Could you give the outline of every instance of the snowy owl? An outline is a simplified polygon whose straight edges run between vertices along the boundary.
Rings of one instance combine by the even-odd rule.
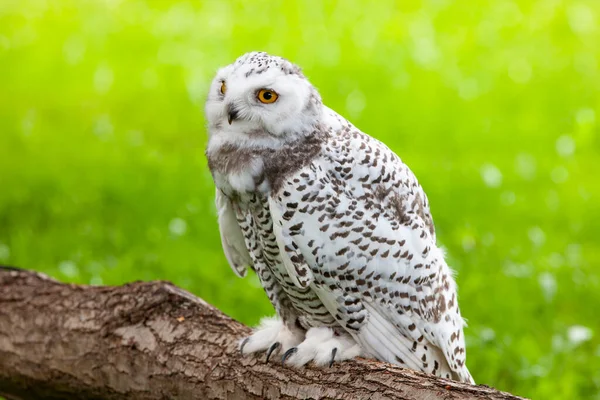
[[[263,319],[252,335],[239,342],[242,353],[266,352],[266,361],[278,354],[285,365],[302,366],[309,362],[324,365],[358,356],[373,358],[442,377],[473,383],[465,362],[464,322],[459,311],[455,282],[441,250],[436,244],[436,236],[427,198],[413,173],[386,145],[360,131],[344,118],[324,105],[318,92],[297,66],[285,59],[262,52],[253,52],[241,56],[234,63],[219,70],[211,85],[205,108],[209,137],[206,153],[215,184],[220,234],[225,255],[234,272],[243,278],[248,267],[254,270],[276,311],[276,317]]]

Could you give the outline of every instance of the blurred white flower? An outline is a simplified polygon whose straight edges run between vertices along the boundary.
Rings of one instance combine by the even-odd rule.
[[[590,340],[593,336],[593,332],[590,328],[580,325],[575,325],[568,328],[567,337],[570,343],[576,346],[582,343]]]

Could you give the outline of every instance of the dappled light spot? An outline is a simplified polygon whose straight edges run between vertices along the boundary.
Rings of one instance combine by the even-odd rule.
[[[535,177],[537,168],[536,163],[536,159],[531,155],[526,153],[518,154],[515,160],[515,170],[523,179],[528,180],[533,180]]]
[[[147,68],[142,72],[141,77],[141,82],[144,87],[145,88],[150,90],[155,88],[158,87],[160,78],[156,70],[152,68]]]
[[[538,364],[534,365],[532,365],[519,371],[518,375],[524,379],[536,378],[540,378],[546,376],[548,372],[549,368],[545,366]]]
[[[489,247],[493,245],[495,241],[495,237],[493,233],[492,232],[488,232],[481,236],[481,242],[484,246]]]
[[[469,79],[462,80],[459,85],[459,95],[462,99],[467,100],[471,100],[477,98],[479,95],[479,85],[477,80],[473,78],[467,78]]]
[[[502,173],[499,168],[492,164],[483,164],[480,170],[481,176],[485,184],[489,187],[496,188],[501,186],[502,182]]]
[[[568,265],[572,267],[580,267],[582,260],[582,246],[577,243],[572,243],[567,246],[565,253]]]
[[[476,241],[474,237],[470,234],[464,234],[462,238],[461,242],[463,249],[465,252],[469,252],[473,250],[474,249],[476,245]]]
[[[575,142],[570,135],[561,135],[556,141],[555,147],[558,154],[563,157],[568,157],[574,154],[575,150]]]
[[[188,93],[190,99],[194,104],[201,105],[205,101],[206,97],[206,93],[208,89],[210,82],[206,78],[205,74],[203,70],[199,68],[193,68],[188,74],[185,82]]]
[[[573,32],[577,33],[582,35],[594,32],[596,29],[596,17],[593,10],[589,8],[586,4],[578,3],[579,4],[574,4],[568,7],[567,12],[568,21],[571,28]]]
[[[483,342],[491,342],[496,339],[496,333],[493,328],[487,327],[483,327],[480,331],[479,335],[480,337]]]
[[[577,192],[580,198],[587,202],[588,201],[591,199],[591,195],[589,191],[584,187],[583,186],[579,186]]]
[[[525,59],[521,58],[517,58],[509,64],[508,73],[510,78],[515,82],[520,84],[524,84],[529,82],[532,76],[532,67],[530,63]]]
[[[68,278],[74,278],[78,276],[79,274],[79,269],[73,261],[67,260],[59,263],[58,268],[61,274]]]
[[[30,136],[33,132],[35,125],[36,121],[37,113],[35,109],[29,109],[22,120],[21,123],[22,132],[24,136]]]
[[[574,54],[573,59],[573,66],[577,72],[588,77],[593,76],[597,73],[598,67],[598,61],[594,54],[587,51],[581,51]]]
[[[569,177],[569,173],[566,167],[562,166],[556,166],[551,172],[551,178],[554,183],[559,184],[563,183],[567,181]]]
[[[510,191],[505,191],[501,193],[500,198],[501,204],[505,206],[509,206],[513,205],[516,201],[516,195],[514,192]]]
[[[546,262],[550,268],[556,269],[560,268],[564,266],[565,262],[563,255],[559,253],[555,252],[552,252],[548,257],[546,261]]]
[[[91,277],[89,281],[89,284],[93,286],[100,286],[104,284],[102,277],[98,275],[95,275]]]
[[[511,261],[506,261],[503,267],[503,273],[507,276],[521,278],[527,278],[531,276],[533,272],[533,267],[529,264],[519,263]]]
[[[427,68],[431,68],[435,65],[438,60],[440,56],[438,48],[433,38],[422,37],[414,39],[413,53],[413,57],[417,63]]]
[[[549,210],[553,211],[557,211],[559,209],[560,205],[560,198],[558,193],[554,190],[549,190],[547,194],[546,193],[545,201],[547,206]]]
[[[78,35],[73,35],[66,40],[63,46],[63,54],[67,63],[71,65],[75,65],[80,63],[83,59],[85,54],[86,48],[86,44],[85,40],[82,36]]]
[[[507,0],[505,1],[496,1],[492,3],[492,7],[493,11],[490,16],[496,25],[506,27],[513,27],[521,23],[523,19],[523,15],[520,9],[518,4],[512,1]]]
[[[127,135],[128,141],[131,146],[135,147],[139,147],[143,145],[144,145],[144,135],[142,131],[136,130],[132,130],[127,133]]]
[[[9,260],[10,256],[10,248],[5,244],[0,243],[0,262],[6,262]]]
[[[435,30],[430,20],[426,14],[419,14],[419,16],[412,21],[409,26],[409,30],[413,43],[412,57],[419,64],[427,68],[432,68],[439,60],[441,54],[435,39]]]
[[[100,115],[94,123],[94,133],[101,139],[106,140],[113,136],[114,128],[109,115]]]
[[[110,91],[114,81],[114,73],[111,67],[107,65],[99,65],[96,70],[93,77],[93,84],[95,89],[97,93],[101,94],[105,94]]]
[[[11,45],[11,43],[9,39],[5,36],[4,35],[0,35],[0,51],[10,49]]]
[[[187,223],[184,219],[180,218],[173,218],[169,223],[169,230],[172,235],[177,236],[182,236],[186,234],[187,230]]]
[[[346,101],[346,108],[348,113],[350,117],[355,118],[359,118],[366,105],[366,100],[364,94],[358,89],[356,89],[347,96]]]
[[[530,240],[535,247],[539,247],[543,245],[544,244],[546,240],[546,236],[544,232],[540,227],[536,226],[532,227],[528,230],[528,236]]]
[[[538,282],[542,291],[544,298],[548,301],[552,301],[556,293],[557,287],[557,283],[555,278],[553,274],[549,272],[544,272],[538,275]]]
[[[320,65],[332,67],[338,64],[340,60],[341,54],[341,50],[339,45],[336,41],[330,40],[324,40],[319,48],[320,52],[319,63]]]
[[[585,108],[577,111],[576,117],[576,121],[578,125],[592,125],[596,122],[595,121],[596,118],[594,109],[589,108]]]

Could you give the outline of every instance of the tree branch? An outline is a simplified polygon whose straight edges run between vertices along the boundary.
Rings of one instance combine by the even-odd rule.
[[[0,395],[10,399],[145,399],[378,399],[520,399],[486,386],[473,386],[438,378],[376,361],[360,359],[335,364],[332,368],[307,367],[300,369],[286,368],[277,362],[264,363],[264,357],[241,356],[237,348],[238,339],[250,333],[250,329],[233,320],[202,300],[166,282],[137,282],[118,287],[98,287],[63,284],[35,272],[0,267]]]

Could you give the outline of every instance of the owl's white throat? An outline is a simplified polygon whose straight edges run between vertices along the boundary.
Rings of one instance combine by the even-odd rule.
[[[239,162],[240,164],[230,169],[214,168],[212,172],[216,186],[229,196],[242,193],[260,192],[265,193],[269,192],[270,188],[270,183],[266,178],[264,172],[264,164],[262,159],[258,157],[254,157],[249,159],[244,156],[240,155],[237,160],[233,159],[228,162],[234,163]]]

